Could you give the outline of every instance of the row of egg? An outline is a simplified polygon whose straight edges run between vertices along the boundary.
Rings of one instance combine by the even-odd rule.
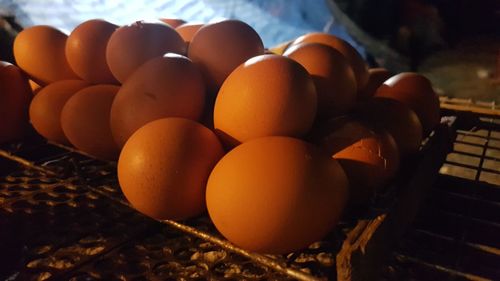
[[[117,28],[106,22],[93,20],[82,24],[72,32],[63,45],[69,67],[65,68],[54,62],[32,59],[37,47],[43,53],[42,42],[52,49],[58,43],[41,31],[54,29],[42,26],[32,27],[20,33],[14,45],[15,56],[19,66],[34,80],[44,85],[33,98],[29,112],[32,125],[42,135],[55,142],[68,143],[99,158],[114,159],[118,156],[118,177],[121,188],[133,207],[147,215],[159,219],[184,219],[199,215],[207,210],[217,229],[229,240],[243,248],[266,253],[285,253],[301,248],[322,237],[335,226],[346,206],[363,204],[395,175],[400,161],[418,150],[422,139],[439,121],[439,104],[428,80],[418,74],[404,73],[392,77],[383,69],[369,69],[354,48],[336,36],[320,33],[307,34],[294,41],[282,55],[266,54],[257,32],[243,22],[231,20],[204,25],[189,39],[189,44],[179,42],[177,33],[165,24],[141,22]],[[69,69],[77,76],[58,76]]]

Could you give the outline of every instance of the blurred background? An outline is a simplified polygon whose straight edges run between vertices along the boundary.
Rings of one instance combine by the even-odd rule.
[[[372,67],[378,66],[387,67],[391,72],[417,71],[431,79],[438,93],[449,97],[470,98],[474,100],[500,102],[500,1],[496,0],[277,0],[270,1],[262,0],[139,0],[135,1],[103,0],[75,1],[63,0],[0,0],[0,42],[1,46],[0,59],[13,62],[11,50],[14,35],[24,27],[41,24],[52,25],[68,33],[81,22],[93,18],[101,18],[120,25],[143,19],[178,18],[191,22],[208,22],[225,18],[239,19],[248,23],[259,33],[268,48],[290,41],[308,32],[321,31],[334,34],[350,42],[362,55]]]

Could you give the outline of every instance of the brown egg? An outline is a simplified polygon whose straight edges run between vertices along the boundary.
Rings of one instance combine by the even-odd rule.
[[[360,54],[350,44],[343,40],[333,35],[325,33],[321,33],[310,33],[302,36],[293,41],[290,47],[296,44],[303,43],[319,43],[327,45],[332,47],[337,50],[344,55],[351,65],[357,82],[358,89],[362,89],[368,80],[368,68],[366,64]]]
[[[168,24],[170,26],[175,29],[176,28],[181,25],[185,24],[187,22],[181,19],[169,18],[160,18],[159,20],[164,23]]]
[[[290,136],[297,137],[304,136],[312,126],[316,113],[317,99],[313,81],[309,74],[300,64],[291,59],[276,55],[262,55],[250,59],[233,71],[223,84],[218,94],[214,109],[214,125],[225,143],[231,146],[254,138],[266,136]]]
[[[307,139],[314,143],[318,144],[321,148],[325,149],[331,155],[335,152],[339,151],[360,139],[372,136],[374,132],[371,129],[349,116],[345,115],[318,122],[316,125],[309,133]]]
[[[416,73],[407,72],[398,74],[385,81],[377,90],[375,96],[395,99],[409,106],[418,116],[422,125],[424,136],[430,133],[440,122],[440,109],[439,98],[432,88],[431,82],[425,77]]]
[[[63,144],[69,144],[68,140],[64,134],[61,125],[61,113],[64,106],[68,99],[81,89],[82,89],[91,85],[89,83],[81,80],[60,80],[52,83],[42,88],[39,92],[33,99],[30,105],[29,112],[31,122],[35,130],[41,135],[49,140]]]
[[[32,96],[31,88],[28,81],[28,77],[16,66],[8,62],[0,61],[0,143],[22,138],[26,130],[29,126],[28,117],[28,109]]]
[[[124,194],[134,208],[147,215],[157,219],[184,219],[199,215],[206,210],[205,193],[207,180],[212,169],[223,154],[222,146],[213,132],[200,124],[191,120],[180,118],[164,118],[149,123],[142,127],[132,135],[123,148],[118,163],[118,178],[120,186]]]
[[[357,96],[359,101],[364,101],[369,99],[374,96],[377,89],[380,86],[388,79],[391,77],[390,72],[384,68],[371,68],[367,71],[369,72],[369,77],[367,82],[363,88],[359,90]]]
[[[64,134],[73,145],[77,148],[100,159],[113,160],[117,158],[119,151],[112,137],[109,122],[109,114],[112,102],[120,87],[113,85],[94,85],[83,89],[74,94],[65,104],[61,113],[61,124]]]
[[[187,24],[178,25],[175,29],[186,43],[187,44],[189,44],[194,36],[194,35],[200,28],[204,26],[204,24],[185,23]]]
[[[65,52],[65,47],[67,35],[53,27],[42,25],[38,25],[27,28],[20,32],[15,39],[13,49],[14,55],[17,65],[27,73],[31,79],[40,85],[45,85],[58,80],[75,79],[79,79],[70,67],[66,59]]]
[[[194,64],[185,56],[169,53],[161,57],[153,58],[138,68],[122,86],[113,103],[110,122],[113,136],[119,147],[123,146],[128,138],[139,128],[149,122],[158,119],[168,117],[180,117],[197,120],[202,116],[205,99],[205,88],[201,74]]]
[[[116,79],[122,83],[141,65],[150,59],[161,56],[168,52],[184,54],[186,50],[186,44],[177,32],[167,24],[159,22],[152,22],[138,21],[132,24],[120,27],[113,33],[109,39],[106,50],[106,60],[109,67]]]
[[[210,92],[215,94],[224,81],[233,70],[248,59],[264,53],[264,47],[261,39],[255,30],[244,22],[236,20],[226,20],[209,24],[207,24],[197,31],[189,46],[188,55],[191,60],[199,66],[205,78],[206,84]]]
[[[325,151],[340,163],[347,175],[350,185],[350,204],[357,205],[367,202],[371,196],[394,176],[399,166],[399,155],[397,146],[391,135],[386,132],[375,133],[360,123],[346,118],[338,118],[327,124],[332,131],[317,142]]]
[[[377,128],[382,128],[392,135],[398,146],[401,158],[405,157],[418,152],[420,146],[422,141],[422,126],[418,117],[408,106],[396,100],[387,98],[372,98],[366,102],[358,105],[354,114],[366,122],[373,125]]]
[[[94,19],[84,22],[76,27],[69,36],[66,42],[65,52],[69,64],[75,73],[84,80],[96,84],[101,83],[116,84],[118,82],[110,71],[106,61],[106,47],[111,34],[119,27],[104,20]]]
[[[240,145],[224,156],[217,164],[210,175],[207,186],[206,195],[207,208],[211,219],[220,233],[231,242],[245,249],[262,253],[281,254],[301,249],[322,238],[338,223],[348,197],[348,184],[345,173],[338,163],[310,144],[297,139],[286,137],[263,137]]]
[[[355,103],[357,87],[354,73],[349,63],[341,53],[329,46],[317,43],[307,43],[303,44],[297,44],[287,49],[284,55],[300,63],[309,73],[312,77],[315,85],[318,98],[318,117],[322,119],[345,114],[352,109]]]
[[[42,87],[38,84],[32,80],[29,80],[29,84],[33,93],[33,95],[35,95],[40,91]]]

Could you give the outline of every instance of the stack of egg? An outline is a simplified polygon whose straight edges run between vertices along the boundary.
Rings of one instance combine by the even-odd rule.
[[[50,141],[73,146],[97,158],[118,161],[118,180],[125,196],[137,210],[153,218],[182,220],[200,215],[206,211],[219,231],[230,241],[247,249],[265,253],[284,253],[303,248],[323,237],[335,227],[346,207],[364,205],[394,177],[402,160],[418,152],[421,141],[439,122],[439,102],[428,80],[416,73],[403,73],[392,77],[385,69],[369,69],[359,54],[346,42],[332,35],[320,33],[307,34],[293,41],[282,56],[266,52],[258,34],[243,21],[227,20],[206,24],[192,24],[164,19],[163,22],[137,22],[120,27],[102,20],[86,21],[74,29],[69,36],[49,26],[33,26],[22,31],[15,40],[14,53],[18,67],[1,65],[0,87],[13,97],[11,114],[12,128],[0,123],[0,142],[18,137],[27,120],[27,105],[31,97],[28,78],[40,86],[29,107],[29,117],[35,130]]]

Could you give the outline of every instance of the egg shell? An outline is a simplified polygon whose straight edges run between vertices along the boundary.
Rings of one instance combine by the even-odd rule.
[[[117,85],[94,85],[83,89],[74,94],[65,104],[61,113],[61,124],[64,134],[73,145],[82,151],[101,159],[108,160],[114,160],[118,157],[119,150],[112,137],[109,122],[109,115],[112,102],[119,89]]]
[[[144,63],[153,58],[161,56],[168,52],[184,54],[186,50],[186,45],[184,41],[176,31],[167,24],[160,22],[153,22],[137,21],[135,23],[118,28],[110,37],[106,48],[106,60],[109,67],[116,79],[122,83],[140,66]]]
[[[317,98],[313,80],[304,68],[292,59],[276,55],[262,55],[250,59],[233,71],[223,84],[217,96],[214,111],[214,126],[225,143],[231,146],[254,138],[266,136],[288,136],[299,137],[303,136],[308,132],[312,125],[316,114]]]
[[[421,145],[423,133],[421,122],[415,112],[406,105],[396,100],[387,98],[373,98],[358,105],[354,111],[354,115],[377,128],[380,128],[385,130],[392,135],[398,146],[401,158],[417,153]]]
[[[374,132],[368,127],[360,122],[355,120],[350,116],[345,115],[318,122],[308,135],[307,139],[312,142],[319,145],[322,148],[326,150],[329,155],[341,150],[346,147],[354,143],[360,139],[372,136]]]
[[[30,105],[29,112],[31,122],[35,130],[41,135],[49,140],[63,144],[69,144],[69,140],[65,136],[61,126],[61,113],[64,106],[70,97],[83,88],[90,86],[90,83],[80,80],[60,80],[52,83],[42,88],[39,92],[33,99]]]
[[[197,120],[202,116],[205,98],[205,87],[201,74],[194,64],[186,57],[170,53],[160,57],[154,58],[144,64],[123,84],[112,105],[110,121],[113,136],[119,147],[123,146],[128,138],[139,128],[149,122],[158,119],[168,117],[180,117]]]
[[[339,116],[324,120],[317,120],[309,131],[303,138],[304,140],[317,144],[319,140],[329,134],[332,130],[328,124],[332,122],[332,120],[347,118],[350,120],[353,119],[346,115],[342,115],[344,116]]]
[[[356,100],[357,86],[354,73],[349,63],[343,55],[335,49],[323,44],[315,43],[306,43],[302,44],[297,44],[287,50],[284,55],[300,63],[306,69],[313,79],[318,97],[318,118],[328,118],[345,114],[353,108]]]
[[[380,97],[396,99],[410,107],[418,116],[422,125],[424,136],[426,136],[440,123],[440,107],[439,98],[432,88],[431,82],[425,77],[417,73],[405,72],[391,77],[382,84],[377,90],[375,97]]]
[[[205,81],[210,93],[215,94],[224,81],[233,70],[241,64],[250,58],[264,53],[264,48],[262,40],[254,29],[244,22],[236,20],[226,20],[205,25],[196,32],[189,45],[188,56],[194,63],[198,65],[205,78]]]
[[[189,23],[185,23],[176,27],[175,29],[186,43],[187,44],[189,44],[194,36],[194,35],[200,28],[204,26],[204,24]]]
[[[291,43],[288,48],[289,48],[296,44],[303,43],[319,43],[327,45],[337,50],[344,55],[349,62],[354,72],[357,84],[357,88],[362,89],[368,80],[368,68],[365,62],[361,56],[356,49],[351,46],[348,42],[333,35],[325,33],[317,32],[306,34],[298,38]]]
[[[175,29],[176,28],[181,25],[186,24],[186,21],[182,20],[183,19],[169,18],[160,18],[159,20],[164,23],[165,23]]]
[[[28,81],[28,77],[23,72],[20,68],[8,62],[0,61],[0,143],[22,138],[26,130],[29,126],[28,117],[28,110],[32,95],[32,91]]]
[[[74,79],[80,79],[71,69],[66,59],[65,52],[65,47],[67,35],[54,27],[43,25],[36,25],[23,30],[15,37],[13,49],[14,55],[17,65],[29,75],[31,79],[42,86],[59,80]]]
[[[29,82],[29,84],[31,88],[33,95],[35,95],[41,90],[42,86],[41,86],[34,81],[30,79]]]
[[[336,118],[326,125],[332,130],[320,139],[316,141],[324,150],[341,164],[349,180],[350,186],[350,205],[360,205],[366,203],[372,195],[391,179],[396,173],[399,167],[399,154],[396,143],[391,135],[386,132],[374,132],[364,125],[356,121],[349,118]]]
[[[288,137],[277,137],[273,136],[254,139],[235,148],[226,154],[216,165],[209,177],[206,193],[207,206],[210,217],[218,230],[231,242],[245,249],[262,253],[281,254],[301,249],[322,238],[336,225],[346,204],[348,195],[347,178],[338,162],[324,154],[316,147],[301,140]]]
[[[65,51],[66,57],[70,66],[75,73],[84,80],[96,84],[100,83],[105,84],[117,84],[118,82],[109,69],[106,60],[106,47],[111,34],[119,27],[107,21],[96,19],[92,19],[84,22],[77,26],[71,33],[66,41]]]
[[[359,89],[357,96],[358,101],[365,101],[373,97],[378,88],[388,79],[392,76],[388,70],[384,68],[371,68],[367,71],[369,72],[369,77],[367,82],[363,88]]]
[[[118,178],[120,186],[124,194],[134,208],[147,215],[157,219],[184,219],[199,215],[206,210],[205,197],[206,182],[212,169],[223,154],[222,146],[213,132],[195,121],[181,118],[164,118],[149,123],[142,127],[132,135],[123,148],[118,163]]]

